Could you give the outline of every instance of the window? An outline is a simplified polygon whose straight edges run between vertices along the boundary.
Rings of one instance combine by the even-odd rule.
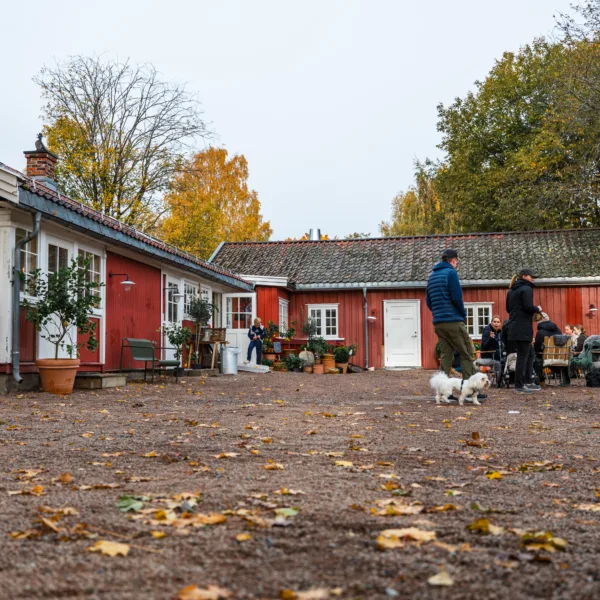
[[[213,304],[213,296],[212,289],[210,288],[201,287],[200,293],[203,300],[211,304]],[[214,307],[213,309],[213,315],[209,320],[207,324],[208,326],[212,327],[213,325]]]
[[[79,268],[83,270],[85,261],[90,260],[86,270],[86,282],[94,282],[99,285],[102,281],[101,274],[101,258],[100,256],[86,250],[79,249],[78,254]],[[100,297],[100,288],[98,287],[92,291],[94,296]]]
[[[68,250],[65,248],[51,244],[48,244],[48,260],[47,267],[48,274],[57,274],[60,269],[68,267]]]
[[[338,304],[324,304],[322,305],[308,305],[308,313],[309,317],[316,325],[316,335],[323,337],[326,339],[334,339],[338,338]]]
[[[192,298],[198,295],[198,287],[196,284],[186,281],[184,283],[184,314],[189,317],[189,308]]]
[[[179,307],[179,286],[175,283],[169,280],[167,290],[167,320],[172,323],[179,323],[178,309]],[[174,297],[176,294],[178,297]]]
[[[279,332],[283,335],[287,330],[289,319],[289,302],[284,299],[279,298],[279,319],[278,323],[279,327]]]
[[[26,279],[34,272],[37,267],[38,261],[38,237],[36,237],[22,247],[20,251],[21,271],[25,278],[20,281],[20,291],[25,294],[26,290]],[[17,242],[25,238],[28,232],[19,228],[16,231],[16,240]]]
[[[465,308],[467,313],[467,328],[471,337],[479,338],[482,335],[483,329],[486,325],[490,323],[492,316],[492,303],[486,303],[484,304],[465,304]]]
[[[226,329],[248,329],[252,326],[253,303],[252,297],[227,297],[226,302]]]

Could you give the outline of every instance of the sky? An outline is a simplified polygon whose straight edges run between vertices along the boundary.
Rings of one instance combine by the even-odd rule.
[[[102,55],[107,58],[154,64],[164,81],[183,83],[201,99],[205,119],[217,134],[212,143],[247,158],[250,172],[249,185],[258,192],[264,218],[272,224],[274,240],[300,236],[313,227],[333,237],[358,232],[379,236],[380,221],[389,219],[393,197],[412,183],[414,160],[439,157],[436,107],[465,95],[492,67],[496,58],[554,30],[554,15],[569,10],[569,0],[504,0],[500,3],[477,0],[297,0],[172,0],[105,0],[101,3],[61,0],[28,0],[26,14],[21,4],[14,1],[0,4],[4,54],[0,100],[0,161],[22,170],[24,165],[23,151],[32,149],[41,124],[42,99],[32,78],[41,68],[74,55]]]

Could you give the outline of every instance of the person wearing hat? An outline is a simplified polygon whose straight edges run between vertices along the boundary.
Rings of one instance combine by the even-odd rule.
[[[457,251],[449,248],[444,251],[440,262],[435,265],[429,277],[426,290],[426,303],[433,316],[434,329],[439,341],[441,366],[442,371],[449,375],[454,359],[454,349],[460,354],[461,371],[464,380],[469,378],[478,371],[473,362],[473,346],[465,322],[467,317],[464,305],[462,291],[457,272],[459,260]],[[486,399],[487,395],[478,393],[478,399]]]
[[[508,334],[515,347],[517,355],[515,374],[515,391],[520,394],[529,394],[542,388],[533,381],[533,374],[534,350],[532,345],[533,335],[533,315],[542,312],[542,307],[534,305],[533,298],[534,279],[537,277],[531,269],[524,268],[512,278],[506,300],[506,310],[509,314]]]

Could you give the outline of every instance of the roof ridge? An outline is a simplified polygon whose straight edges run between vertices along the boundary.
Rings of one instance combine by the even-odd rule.
[[[438,238],[436,239],[455,238],[460,238],[494,236],[543,234],[594,231],[600,230],[600,227],[583,227],[581,228],[551,229],[543,230],[505,231],[483,232],[478,232],[438,234],[409,235],[405,236],[386,236],[362,238],[329,239],[313,240],[279,240],[257,241],[225,241],[222,245],[257,245],[280,244],[294,244],[349,243],[371,242],[393,240],[416,240]]]

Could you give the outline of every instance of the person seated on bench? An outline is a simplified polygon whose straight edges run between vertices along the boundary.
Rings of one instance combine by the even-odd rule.
[[[535,336],[534,347],[535,354],[534,363],[534,370],[540,382],[544,381],[543,370],[544,338],[556,335],[561,335],[561,330],[555,323],[551,321],[547,313],[542,312],[542,318],[538,323],[537,328],[537,332]]]

